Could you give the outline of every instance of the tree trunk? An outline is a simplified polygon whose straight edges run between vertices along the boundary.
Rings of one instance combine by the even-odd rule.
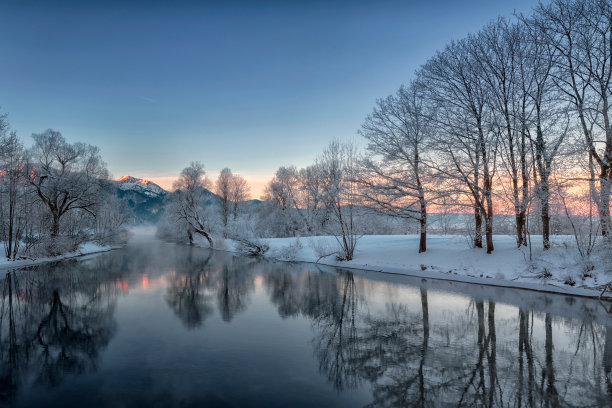
[[[419,253],[427,252],[426,251],[427,226],[427,216],[426,205],[424,201],[425,200],[421,200],[420,213],[420,232]]]
[[[521,211],[516,215],[517,237],[517,247],[526,246],[527,244],[525,239],[526,233],[526,215],[525,211]]]
[[[51,237],[55,238],[56,237],[59,235],[60,226],[59,225],[60,216],[55,214],[53,214],[53,217],[52,224],[50,232],[51,232]]]
[[[542,181],[541,188],[541,192],[542,196],[540,197],[541,203],[541,209],[542,231],[543,246],[544,250],[550,249],[550,213],[548,195],[549,197],[549,188],[547,182]]]
[[[199,230],[196,231],[196,232],[205,237],[207,240],[211,249],[213,248],[213,241],[209,234],[203,231]]]
[[[482,236],[482,215],[480,209],[476,204],[474,210],[475,224],[474,247],[478,248],[482,248],[483,247]]]
[[[598,205],[598,212],[600,220],[601,230],[602,235],[607,243],[612,243],[612,223],[610,213],[610,200],[611,188],[612,180],[606,177],[600,177],[600,198],[597,203]]]
[[[494,249],[493,240],[493,206],[491,194],[492,184],[490,177],[486,177],[484,185],[485,191],[485,197],[487,208],[485,216],[485,228],[487,248],[487,254],[492,253]]]
[[[493,224],[492,215],[487,215],[486,217],[485,228],[486,236],[487,254],[491,254],[494,250],[493,237]]]

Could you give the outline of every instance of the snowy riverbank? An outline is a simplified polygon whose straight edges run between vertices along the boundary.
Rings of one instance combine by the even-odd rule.
[[[86,242],[88,243],[81,244],[77,250],[72,252],[53,257],[46,257],[34,259],[22,259],[14,261],[8,260],[4,258],[0,261],[0,270],[4,270],[16,268],[21,268],[50,262],[54,262],[77,257],[110,251],[111,250],[120,248],[123,246],[102,245],[92,242]]]
[[[495,252],[488,256],[485,250],[470,248],[468,240],[465,236],[429,236],[427,253],[417,254],[418,235],[395,235],[391,236],[364,236],[359,240],[353,261],[337,261],[334,256],[320,257],[333,251],[338,247],[334,237],[325,236],[294,238],[276,238],[263,240],[271,247],[265,257],[282,261],[311,262],[332,266],[465,282],[585,296],[599,296],[604,285],[612,281],[612,272],[604,269],[611,263],[597,255],[592,255],[589,262],[579,257],[571,237],[553,237],[553,247],[548,251],[541,250],[540,237],[532,237],[532,247],[531,260],[528,248],[517,249],[513,236],[495,236]],[[219,243],[217,249],[236,251],[235,242],[227,240]],[[605,296],[612,296],[608,291]]]

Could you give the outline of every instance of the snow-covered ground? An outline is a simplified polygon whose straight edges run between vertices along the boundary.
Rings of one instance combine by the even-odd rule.
[[[109,251],[113,249],[120,248],[121,246],[100,245],[93,242],[86,242],[88,243],[81,244],[76,251],[53,257],[48,257],[33,259],[22,259],[14,261],[10,261],[3,257],[0,260],[0,270],[3,270],[30,266],[49,262],[53,262],[76,257]]]
[[[339,249],[334,237],[325,236],[294,238],[276,238],[263,240],[271,247],[265,257],[284,261],[313,262],[334,266],[424,277],[519,288],[586,296],[599,296],[605,284],[612,281],[612,265],[608,259],[601,259],[601,255],[593,255],[589,261],[580,258],[571,237],[553,237],[553,247],[548,251],[541,250],[541,237],[532,237],[531,259],[529,248],[517,249],[514,236],[494,236],[495,251],[489,256],[484,249],[472,249],[466,236],[428,236],[427,253],[418,254],[418,235],[393,235],[388,236],[364,236],[359,240],[353,261],[337,261],[334,256],[320,257]],[[236,244],[230,241],[220,242],[218,249],[236,251]],[[612,295],[607,291],[606,296]]]

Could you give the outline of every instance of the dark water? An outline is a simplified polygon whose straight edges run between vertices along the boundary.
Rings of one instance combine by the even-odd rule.
[[[141,238],[121,250],[77,261],[70,261],[9,273],[0,283],[2,290],[0,346],[0,405],[60,407],[213,406],[316,406],[608,406],[612,400],[612,316],[599,301],[497,288],[334,269],[321,270],[312,265],[265,262],[209,250],[167,245]]]

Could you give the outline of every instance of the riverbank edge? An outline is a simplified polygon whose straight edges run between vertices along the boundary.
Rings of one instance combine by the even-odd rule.
[[[101,245],[90,243],[84,243],[85,248],[54,257],[47,257],[35,259],[19,260],[13,261],[5,260],[0,261],[0,271],[17,270],[39,265],[56,262],[103,253],[118,249],[122,249],[126,245]]]
[[[349,270],[363,271],[394,275],[407,276],[425,279],[433,279],[447,281],[506,288],[562,295],[575,296],[599,300],[612,301],[612,288],[602,293],[603,288],[565,287],[556,285],[546,278],[541,279],[537,282],[530,282],[506,280],[502,280],[491,277],[470,276],[451,271],[447,273],[430,269],[422,270],[412,267],[396,267],[357,263],[353,260],[348,263],[344,261],[330,261],[325,258],[315,260],[298,257],[294,259],[289,259],[277,256],[269,252],[261,257],[265,259],[276,262],[300,263],[318,265]],[[211,249],[233,253],[242,254],[237,248],[237,243],[230,239],[225,239],[222,245]]]

